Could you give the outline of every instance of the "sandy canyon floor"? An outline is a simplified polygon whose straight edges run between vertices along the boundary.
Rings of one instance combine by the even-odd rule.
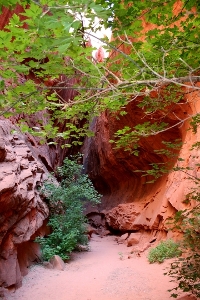
[[[31,268],[29,273],[23,280],[23,286],[16,291],[10,294],[7,300],[170,300],[170,294],[167,290],[173,287],[169,277],[163,275],[165,269],[169,264],[169,260],[161,264],[149,264],[146,257],[148,252],[144,253],[139,257],[134,254],[130,255],[130,249],[123,244],[117,244],[112,235],[104,238],[95,235],[90,240],[90,252],[84,252],[74,253],[71,261],[67,263],[64,271],[59,271],[50,269],[46,269],[42,266],[36,265]],[[188,300],[194,298],[186,297],[180,297],[181,300]]]

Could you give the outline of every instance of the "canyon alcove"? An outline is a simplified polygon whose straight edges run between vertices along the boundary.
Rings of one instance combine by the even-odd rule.
[[[139,256],[144,256],[148,249],[166,240],[185,241],[187,253],[192,253],[194,271],[188,284],[186,270],[182,267],[184,287],[180,284],[179,288],[192,293],[198,297],[200,275],[198,270],[199,260],[194,258],[199,256],[199,186],[200,124],[199,27],[199,3],[183,0],[164,2],[160,0],[151,2],[147,1],[87,0],[67,1],[59,0],[51,1],[14,0],[0,2],[0,47],[1,51],[0,78],[0,262],[0,298],[10,290],[21,287],[23,278],[33,263],[41,262],[43,253],[37,241],[52,234],[54,224],[58,233],[61,228],[77,222],[66,220],[56,225],[51,218],[56,209],[61,220],[66,211],[75,215],[76,209],[83,210],[82,204],[86,199],[92,186],[102,195],[101,202],[94,205],[86,203],[84,212],[89,224],[82,232],[83,239],[92,236],[97,244],[103,238],[106,245],[113,235],[117,235],[116,246],[125,245]],[[83,189],[78,203],[71,209],[71,203],[63,201],[67,189],[73,188],[74,200],[79,192],[74,192],[79,184],[83,187],[87,181],[87,188]],[[55,192],[42,193],[45,183],[51,176]],[[176,220],[178,228],[172,228],[169,220]],[[71,161],[74,156],[77,164],[75,170]],[[58,198],[51,203],[53,197],[59,189]],[[66,173],[73,169],[71,177],[65,177]],[[77,241],[77,247],[87,249]],[[66,159],[70,165],[63,167]]]

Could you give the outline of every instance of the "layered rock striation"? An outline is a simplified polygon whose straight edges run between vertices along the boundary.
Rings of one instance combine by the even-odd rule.
[[[42,199],[38,189],[46,178],[47,179],[48,174],[47,170],[38,157],[37,153],[28,141],[9,120],[0,120],[0,288],[17,287],[21,285],[22,278],[27,272],[27,268],[33,260],[35,260],[39,254],[37,244],[33,243],[35,236],[40,235],[39,231],[44,225],[44,221],[48,215],[48,207]]]
[[[125,126],[132,128],[136,125],[145,122],[151,122],[151,116],[145,115],[141,108],[137,106],[139,99],[130,102],[126,108],[127,114],[123,116],[117,113],[104,112],[100,117],[94,119],[91,126],[95,136],[87,139],[83,148],[85,170],[93,181],[97,189],[103,196],[101,205],[94,210],[89,208],[89,215],[97,228],[106,225],[111,229],[122,232],[131,232],[132,236],[126,235],[128,245],[138,244],[147,231],[152,236],[144,241],[151,241],[167,235],[170,237],[171,233],[167,231],[167,221],[176,211],[194,205],[185,203],[186,197],[194,185],[192,178],[200,177],[199,160],[200,150],[196,148],[191,150],[192,145],[199,140],[200,134],[199,127],[195,134],[190,130],[189,117],[200,111],[199,94],[190,92],[187,96],[185,103],[175,104],[167,108],[166,112],[158,112],[156,118],[168,123],[170,129],[147,138],[142,138],[139,143],[139,157],[123,149],[116,149],[114,144],[109,143],[114,139],[115,132]],[[23,274],[27,274],[27,267],[39,256],[39,250],[34,240],[36,236],[43,233],[48,212],[48,208],[39,193],[38,189],[47,177],[49,171],[53,171],[57,166],[62,164],[63,159],[68,154],[72,154],[66,149],[62,149],[63,140],[56,145],[41,145],[39,139],[28,134],[22,135],[14,125],[19,119],[24,118],[30,127],[40,127],[38,120],[47,123],[43,112],[31,116],[17,115],[9,120],[0,119],[0,256],[0,285],[1,289],[12,287],[20,287]],[[164,175],[153,183],[146,183],[153,178],[149,176],[142,176],[149,168],[152,163],[168,163],[169,168],[176,166],[180,168],[190,168],[186,171],[180,170]],[[162,141],[171,142],[178,139],[182,141],[183,145],[180,151],[173,150],[175,156],[170,158],[166,155],[154,151],[163,149]],[[4,27],[13,13],[19,14],[22,10],[18,5],[14,12],[4,9],[0,24],[0,28]],[[66,102],[74,97],[73,91],[62,91],[61,96]],[[65,125],[55,121],[61,132],[65,129]],[[34,80],[34,74],[27,75]],[[74,83],[74,80],[68,82],[69,85]]]

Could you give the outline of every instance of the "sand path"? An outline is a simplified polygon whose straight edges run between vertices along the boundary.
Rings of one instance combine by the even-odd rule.
[[[170,300],[170,293],[166,291],[173,286],[168,277],[163,275],[164,269],[169,263],[157,264],[149,264],[146,257],[146,253],[142,254],[140,258],[133,254],[131,258],[127,258],[131,249],[122,244],[118,245],[112,236],[101,238],[95,235],[91,240],[90,245],[90,252],[75,253],[71,261],[67,263],[64,271],[50,270],[38,265],[32,267],[28,275],[24,278],[22,287],[10,295],[8,300]]]

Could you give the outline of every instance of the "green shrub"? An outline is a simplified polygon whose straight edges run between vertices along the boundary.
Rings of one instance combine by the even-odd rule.
[[[44,259],[48,259],[56,254],[64,259],[68,259],[71,252],[76,248],[78,244],[87,245],[88,241],[86,233],[86,219],[83,214],[85,202],[99,203],[101,195],[94,189],[93,185],[88,176],[82,173],[83,167],[76,162],[66,158],[63,167],[58,168],[58,174],[61,178],[61,184],[58,186],[50,182],[46,182],[41,192],[46,195],[47,199],[49,200],[50,216],[48,225],[51,227],[52,231],[47,237],[39,238],[35,240],[41,244],[43,257]]]
[[[170,270],[165,274],[171,277],[173,282],[174,282],[178,285],[169,292],[172,292],[171,297],[177,298],[180,292],[190,292],[198,298],[196,299],[200,299],[200,204],[197,202],[200,202],[200,186],[197,184],[198,190],[194,190],[189,196],[189,201],[194,200],[199,204],[191,209],[187,209],[183,211],[178,211],[174,218],[174,228],[183,231],[183,239],[181,245],[181,249],[184,255],[180,258],[176,259],[171,265]]]
[[[169,291],[172,292],[171,297],[177,298],[180,292],[180,291],[185,292],[190,292],[198,298],[196,299],[200,299],[200,251],[199,253],[191,252],[193,253],[188,253],[186,257],[177,259],[176,261],[171,264],[170,271],[164,275],[168,275],[173,278],[171,281],[176,282],[177,286]]]
[[[176,257],[181,255],[181,251],[179,248],[179,244],[170,239],[169,240],[163,241],[161,241],[159,245],[149,251],[148,258],[149,262],[152,263],[157,262],[161,263],[166,259]]]

